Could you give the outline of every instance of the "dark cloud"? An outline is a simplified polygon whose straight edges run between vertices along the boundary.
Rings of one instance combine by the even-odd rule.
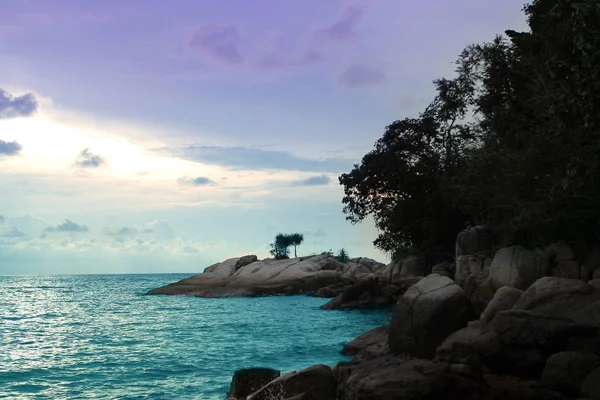
[[[80,152],[74,164],[82,168],[97,168],[107,163],[100,155],[94,154],[90,152],[88,147]]]
[[[243,58],[239,51],[238,46],[241,39],[236,26],[232,25],[222,26],[218,26],[214,24],[207,24],[197,30],[190,39],[189,44],[190,48],[200,51],[204,55],[215,61],[229,65],[236,65],[243,62]]]
[[[16,141],[8,142],[1,140],[0,141],[0,156],[2,155],[11,156],[16,155],[22,150],[22,146],[17,142]]]
[[[32,115],[36,112],[38,105],[34,95],[30,93],[20,96],[13,96],[2,89],[0,89],[0,119],[5,119],[28,116]]]
[[[194,178],[180,178],[179,180],[180,184],[192,186],[204,186],[215,185],[216,183],[212,180],[206,177],[198,177]]]
[[[339,172],[349,170],[352,166],[354,161],[343,158],[312,159],[308,158],[297,157],[287,152],[257,149],[256,148],[238,147],[198,146],[188,146],[188,147],[177,149],[161,149],[171,154],[188,160],[227,167],[238,170],[281,170]]]
[[[323,174],[323,175],[312,176],[308,178],[295,181],[291,184],[294,186],[317,186],[326,185],[330,183],[330,178],[327,176]]]
[[[342,14],[337,21],[325,28],[317,31],[317,37],[338,41],[351,39],[357,37],[358,35],[355,30],[355,28],[359,22],[363,14],[363,10],[356,7],[349,6],[344,9]]]
[[[7,238],[16,238],[26,236],[26,234],[17,228],[16,227],[12,227],[9,231],[5,232],[0,232],[0,237]]]
[[[382,73],[369,67],[357,65],[354,65],[347,68],[339,77],[339,82],[343,85],[352,88],[374,86],[383,83],[385,80],[385,75]]]
[[[63,223],[48,227],[44,230],[47,232],[86,232],[90,230],[86,226],[80,225],[68,219]]]
[[[128,236],[134,236],[140,234],[149,234],[154,232],[154,230],[150,228],[146,228],[130,227],[125,226],[120,228],[114,229],[104,228],[103,233],[109,236],[117,237]]]

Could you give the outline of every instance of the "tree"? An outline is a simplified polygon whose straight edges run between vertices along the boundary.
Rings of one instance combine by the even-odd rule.
[[[346,263],[349,261],[349,256],[347,252],[343,247],[342,249],[340,249],[336,258],[339,262]]]
[[[297,258],[296,247],[300,245],[304,241],[304,237],[303,234],[298,233],[294,233],[287,236],[288,239],[290,244],[294,246],[294,257]]]
[[[271,249],[270,253],[274,258],[278,259],[282,259],[289,258],[289,247],[291,244],[290,237],[282,233],[278,233],[275,238],[274,243],[270,244]]]
[[[388,126],[382,138],[352,171],[341,175],[339,180],[344,189],[344,212],[351,223],[359,223],[368,216],[372,216],[380,233],[374,243],[380,249],[400,254],[417,251],[433,254],[453,253],[455,234],[466,224],[490,223],[504,244],[517,243],[533,247],[559,240],[588,243],[599,240],[600,212],[600,110],[600,3],[596,0],[534,0],[524,8],[530,28],[529,32],[506,31],[506,36],[498,36],[492,42],[468,46],[457,59],[456,78],[434,80],[437,94],[431,104],[419,116],[396,121]]]
[[[340,184],[344,186],[345,195],[343,199],[345,218],[354,224],[360,222],[371,214],[380,233],[374,243],[381,250],[392,252],[402,249],[428,252],[439,246],[438,251],[453,252],[455,231],[464,225],[465,217],[449,200],[444,182],[460,168],[461,155],[474,139],[469,125],[463,122],[467,109],[464,98],[469,96],[473,90],[469,82],[457,80],[437,80],[438,95],[429,107],[416,118],[408,118],[395,122],[388,126],[382,138],[377,141],[375,149],[364,156],[360,165],[355,165],[352,171],[339,177]]]
[[[270,244],[271,249],[269,253],[278,259],[289,258],[289,247],[294,245],[294,257],[297,257],[296,247],[300,245],[304,240],[304,236],[299,233],[288,234],[278,233],[275,238],[274,243]]]

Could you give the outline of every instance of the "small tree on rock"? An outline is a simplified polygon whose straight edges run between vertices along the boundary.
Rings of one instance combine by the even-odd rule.
[[[291,242],[290,235],[285,235],[280,233],[276,235],[274,243],[270,244],[271,249],[270,254],[276,259],[284,259],[289,258],[289,247],[292,243]]]
[[[343,247],[342,249],[340,249],[336,258],[339,262],[346,263],[350,260],[349,256],[347,252]]]
[[[290,235],[287,235],[290,245],[294,245],[294,254],[295,258],[297,257],[296,246],[298,246],[303,243],[304,238],[303,234],[298,233],[294,233]]]

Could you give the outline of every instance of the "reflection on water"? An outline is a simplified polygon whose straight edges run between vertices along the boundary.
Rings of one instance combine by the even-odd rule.
[[[339,352],[342,344],[371,328],[386,323],[389,316],[387,311],[363,312],[322,311],[317,308],[327,300],[300,296],[242,299],[205,299],[175,296],[143,296],[147,290],[186,277],[174,274],[150,275],[112,275],[33,277],[0,276],[0,398],[24,399],[39,398],[82,398],[223,399],[234,369],[252,366],[268,366],[287,371],[319,363],[332,364],[343,359]]]

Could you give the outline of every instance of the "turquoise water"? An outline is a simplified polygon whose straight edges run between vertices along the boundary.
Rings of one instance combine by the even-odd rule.
[[[190,276],[178,274],[156,274],[152,275],[89,275],[44,277],[20,276],[0,276],[0,399],[224,399],[232,374],[236,369],[254,366],[269,366],[286,372],[318,363],[332,364],[345,359],[339,352],[343,344],[367,330],[388,322],[389,311],[325,311],[318,308],[328,300],[303,296],[254,298],[208,299],[178,296],[144,296],[145,291]]]

